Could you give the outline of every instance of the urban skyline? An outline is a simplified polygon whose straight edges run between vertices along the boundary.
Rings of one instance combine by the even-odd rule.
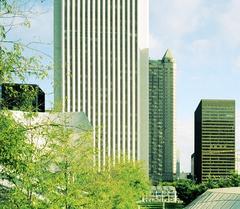
[[[180,5],[178,1],[161,1],[151,0],[150,3],[150,57],[155,58],[160,56],[169,47],[173,50],[177,63],[177,84],[176,117],[177,121],[176,128],[176,140],[178,149],[180,149],[181,170],[190,171],[190,156],[193,151],[193,112],[200,99],[207,98],[236,99],[236,124],[238,124],[239,112],[238,114],[240,97],[237,91],[239,84],[238,80],[239,74],[237,64],[239,52],[237,48],[239,41],[235,38],[231,39],[227,36],[220,30],[223,22],[217,22],[221,16],[225,20],[230,17],[233,20],[229,26],[232,32],[227,35],[238,34],[238,27],[232,27],[238,19],[238,14],[235,9],[240,7],[238,1],[219,2],[197,1],[183,1]],[[16,32],[20,38],[27,42],[32,36],[34,40],[40,40],[48,43],[52,43],[52,21],[53,13],[51,1],[46,1],[42,4],[38,4],[36,10],[43,14],[32,19],[32,27],[28,29],[13,30],[10,35],[14,40]],[[46,93],[47,99],[47,110],[51,107],[53,101],[52,96],[53,91],[51,86],[52,76],[51,73],[48,81],[36,81]],[[39,47],[52,56],[52,44]],[[194,25],[190,25],[191,30],[184,30],[187,26],[189,29],[189,24],[184,24],[188,19],[195,20]],[[206,10],[205,18],[201,18],[203,24],[199,24],[199,19],[194,18],[196,15],[196,10],[201,12],[197,12],[197,17],[202,16]],[[236,126],[237,148],[239,148],[239,126]],[[179,34],[176,28],[172,23],[174,22],[182,26]],[[158,37],[158,43],[155,42],[155,37]],[[223,88],[223,86],[228,86],[228,88]],[[159,18],[164,15],[163,19]],[[220,50],[215,47],[220,47]],[[161,27],[156,26],[161,25]],[[212,30],[207,29],[212,28]]]

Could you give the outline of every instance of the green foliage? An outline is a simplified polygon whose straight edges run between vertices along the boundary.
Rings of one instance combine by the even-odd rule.
[[[149,185],[147,177],[143,174],[147,171],[144,171],[141,165],[141,164],[136,163],[136,164],[130,162],[128,163],[123,163],[118,165],[110,171],[111,176],[113,180],[115,182],[114,186],[115,192],[113,196],[113,203],[112,208],[117,209],[128,209],[137,208],[136,201],[137,201],[149,191]]]
[[[70,129],[64,126],[58,125],[53,127],[52,126],[51,138],[51,142],[49,146],[50,150],[46,157],[44,158],[42,162],[45,166],[44,167],[44,171],[41,177],[44,179],[44,188],[42,194],[47,201],[48,206],[52,208],[79,208],[85,204],[86,204],[85,189],[84,190],[85,185],[89,180],[89,176],[91,175],[93,166],[92,161],[93,163],[92,142],[91,133],[80,133],[76,134]]]
[[[0,101],[1,109],[5,109],[18,110],[30,112],[36,112],[39,110],[40,102],[38,99],[39,94],[41,94],[41,93],[40,89],[36,86],[28,85],[26,85],[4,84],[6,85],[2,86],[2,90],[4,93],[3,99],[1,100]]]
[[[137,201],[149,191],[149,184],[148,179],[145,173],[146,173],[142,167],[140,163],[126,162],[119,162],[109,169],[105,169],[104,171],[98,172],[94,174],[92,182],[96,182],[93,184],[89,184],[91,185],[88,189],[90,196],[90,205],[86,208],[92,208],[92,209],[96,208],[123,209],[128,209],[137,208]]]
[[[30,56],[26,56],[25,53],[26,49],[30,49],[28,43],[23,43],[20,39],[12,40],[8,39],[8,33],[12,30],[17,27],[30,27],[29,14],[30,16],[31,11],[26,10],[30,8],[29,2],[22,0],[1,0],[0,3],[0,83],[7,82],[11,82],[16,79],[20,81],[24,82],[29,75],[38,78],[43,78],[47,76],[47,72],[50,70],[49,66],[42,64],[42,57],[38,55]]]
[[[196,198],[203,193],[208,189],[220,188],[229,187],[238,187],[240,184],[240,177],[238,174],[234,173],[224,178],[213,179],[209,178],[206,182],[199,184],[197,184],[193,182],[190,180],[180,180],[174,183],[174,184],[176,187],[178,197],[186,204],[188,204],[194,200]]]
[[[31,153],[32,149],[32,148],[30,144],[26,142],[25,132],[25,128],[21,125],[18,124],[13,118],[11,113],[5,111],[1,111],[0,114],[0,152],[1,153],[0,158],[0,164],[4,166],[2,169],[3,173],[6,169],[11,170],[12,173],[16,173],[20,172],[24,170],[26,166],[25,163],[26,159],[28,159],[28,152],[25,152],[25,149],[28,149]]]
[[[5,0],[0,0],[0,7],[1,11],[0,9],[1,13],[0,14],[3,15],[3,14],[7,14],[12,12],[12,6],[9,1]]]
[[[0,49],[0,76],[1,82],[12,82],[12,80],[17,78],[21,81],[25,81],[26,77],[30,75],[39,78],[44,78],[46,75],[47,71],[45,67],[41,63],[41,58],[36,56],[32,57],[28,57],[23,55],[24,53],[24,45],[21,43],[13,43],[10,47],[8,46],[1,46]]]
[[[18,123],[12,119],[7,121],[10,113],[5,112],[0,121],[1,138],[3,141],[2,148],[3,152],[0,152],[0,157],[6,175],[12,177],[7,179],[11,186],[7,196],[4,196],[2,204],[7,208],[73,208],[82,208],[95,209],[95,208],[118,209],[137,208],[136,202],[149,190],[148,180],[142,167],[139,163],[125,162],[127,163],[117,163],[110,168],[107,166],[100,171],[93,164],[93,157],[92,136],[92,132],[81,132],[75,127],[70,127],[64,119],[62,123],[59,123],[54,120],[49,120],[42,122],[36,122],[35,118],[36,114],[30,113],[25,115],[25,125]],[[42,138],[40,146],[36,141]]]
[[[178,197],[186,204],[190,203],[191,202],[198,196],[207,190],[207,187],[204,185],[199,185],[194,183],[190,180],[180,180],[176,182],[176,188]]]

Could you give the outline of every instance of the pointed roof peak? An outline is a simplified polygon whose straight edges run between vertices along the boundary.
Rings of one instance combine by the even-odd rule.
[[[167,59],[172,60],[174,60],[174,58],[170,49],[167,49],[167,50],[164,55],[163,58],[163,60]]]

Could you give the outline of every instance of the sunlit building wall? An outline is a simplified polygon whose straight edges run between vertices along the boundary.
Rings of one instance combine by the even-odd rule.
[[[67,112],[85,112],[94,129],[94,145],[98,150],[98,154],[95,159],[98,166],[104,165],[110,156],[114,161],[119,160],[122,155],[124,159],[131,160],[145,160],[147,168],[148,156],[148,46],[148,0],[128,0],[124,1],[118,0],[54,0],[54,7],[54,97],[55,109]]]

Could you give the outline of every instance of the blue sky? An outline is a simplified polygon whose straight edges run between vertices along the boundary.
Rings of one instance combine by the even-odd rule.
[[[240,84],[240,13],[240,0],[150,0],[150,58],[161,59],[168,47],[172,50],[177,64],[176,82],[176,136],[177,146],[181,162],[181,170],[190,171],[190,156],[193,151],[193,114],[201,98],[222,99],[236,99],[237,132],[236,137],[238,147],[239,141],[239,134],[238,125],[240,93],[239,94]],[[46,1],[34,7],[39,14],[32,19],[32,27],[29,29],[19,29],[11,33],[12,37],[20,37],[26,41],[32,40],[45,42],[51,45],[37,45],[35,46],[52,56],[53,36],[53,8],[52,1]],[[50,107],[53,101],[53,91],[51,86],[52,76],[50,75],[48,80],[39,82],[42,89],[47,93],[48,107]],[[46,57],[46,63],[52,60]]]

